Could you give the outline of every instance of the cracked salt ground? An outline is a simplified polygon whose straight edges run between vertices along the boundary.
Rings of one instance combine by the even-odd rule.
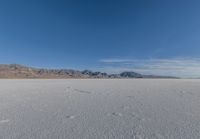
[[[94,79],[90,80],[0,80],[0,139],[46,139],[95,139],[200,139],[200,93],[200,80],[161,80],[157,79],[123,80],[105,80]]]

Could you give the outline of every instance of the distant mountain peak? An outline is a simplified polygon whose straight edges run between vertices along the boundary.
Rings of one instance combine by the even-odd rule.
[[[121,77],[130,78],[142,78],[144,77],[140,74],[135,72],[130,71],[126,71],[121,73],[120,74]]]

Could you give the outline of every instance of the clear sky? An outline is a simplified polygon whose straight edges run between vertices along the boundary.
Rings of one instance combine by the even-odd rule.
[[[0,63],[14,63],[37,67],[58,68],[90,69],[111,72],[118,72],[126,70],[135,71],[146,74],[174,75],[186,77],[200,77],[200,0],[0,0]]]

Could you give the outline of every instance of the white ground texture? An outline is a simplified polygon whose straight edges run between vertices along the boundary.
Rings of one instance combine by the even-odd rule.
[[[108,79],[96,79],[87,80],[82,80],[0,80],[0,139],[200,139],[200,80],[164,79],[120,79],[116,80]]]

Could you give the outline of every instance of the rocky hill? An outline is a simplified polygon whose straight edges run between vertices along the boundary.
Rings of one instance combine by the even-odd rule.
[[[76,70],[62,69],[43,69],[28,67],[16,64],[12,64],[8,65],[4,64],[0,64],[0,78],[9,78],[14,79],[33,78],[42,78],[49,79],[53,78],[58,79],[77,78],[175,78],[173,77],[159,76],[147,75],[143,75],[138,73],[132,72],[123,72],[119,74],[110,74],[99,72],[95,72],[88,70],[80,71]]]

